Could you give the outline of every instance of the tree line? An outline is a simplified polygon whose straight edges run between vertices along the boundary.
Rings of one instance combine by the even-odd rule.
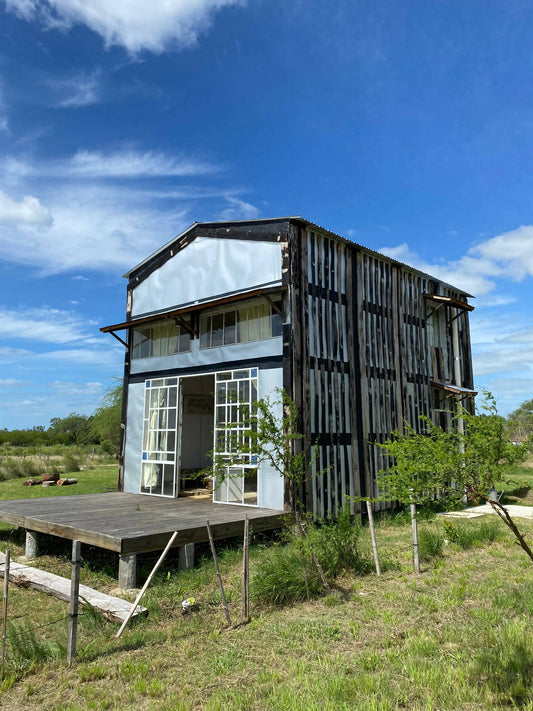
[[[63,418],[55,417],[51,419],[48,428],[41,426],[35,426],[30,429],[0,430],[0,444],[19,447],[44,446],[59,444],[70,445],[101,445],[104,450],[110,454],[116,454],[119,448],[122,401],[122,383],[120,382],[106,392],[101,404],[91,415],[85,415],[74,412]]]

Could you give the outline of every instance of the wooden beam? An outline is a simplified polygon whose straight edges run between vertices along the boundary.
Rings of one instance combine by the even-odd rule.
[[[31,567],[11,562],[9,574],[9,581],[20,587],[30,587],[39,591],[44,592],[65,601],[70,602],[71,596],[70,591],[72,583],[69,579]],[[88,605],[99,611],[109,620],[123,622],[131,611],[131,605],[128,601],[102,593],[84,585],[79,585],[79,592],[81,605]],[[5,555],[0,552],[0,578],[4,578]],[[146,608],[138,608],[135,614],[147,614]]]

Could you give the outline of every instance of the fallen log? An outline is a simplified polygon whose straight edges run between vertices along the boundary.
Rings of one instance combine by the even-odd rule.
[[[42,486],[45,487],[55,486],[57,482],[53,480],[44,481],[43,479],[42,484]]]
[[[60,478],[57,482],[58,487],[59,486],[64,486],[73,485],[78,483],[78,480],[75,478]]]
[[[44,592],[65,601],[70,602],[70,580],[57,575],[11,561],[9,571],[9,581],[20,587],[30,587],[39,591]],[[100,592],[84,585],[79,585],[80,604],[94,608],[103,614],[106,619],[120,622],[124,622],[131,611],[131,602]],[[0,552],[0,578],[4,578],[5,562],[5,554]],[[148,614],[146,608],[138,606],[134,614],[135,616]]]
[[[22,484],[24,486],[32,486],[41,485],[42,483],[42,479],[27,479],[29,480],[25,480]]]

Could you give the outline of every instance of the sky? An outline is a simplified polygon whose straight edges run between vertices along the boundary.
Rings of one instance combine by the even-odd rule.
[[[194,222],[297,215],[439,277],[475,295],[471,324],[475,385],[493,392],[504,415],[533,395],[533,48],[533,4],[528,0],[407,0],[169,0],[0,0],[0,428],[32,428],[73,412],[90,414],[123,372],[123,346],[98,328],[125,320],[126,271]]]

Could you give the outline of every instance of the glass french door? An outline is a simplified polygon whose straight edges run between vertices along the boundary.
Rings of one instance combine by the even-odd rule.
[[[159,378],[145,381],[145,401],[143,427],[143,445],[141,469],[141,493],[170,497],[177,497],[178,444],[178,434],[182,417],[182,409],[179,382],[179,378]]]
[[[257,456],[250,452],[236,454],[238,450],[237,443],[246,445],[246,432],[250,426],[249,415],[257,399],[257,368],[218,372],[215,377],[215,407],[214,450],[217,456],[223,461],[226,457],[231,464],[226,466],[222,475],[215,476],[213,497],[215,502],[254,505],[258,505],[258,473]]]

